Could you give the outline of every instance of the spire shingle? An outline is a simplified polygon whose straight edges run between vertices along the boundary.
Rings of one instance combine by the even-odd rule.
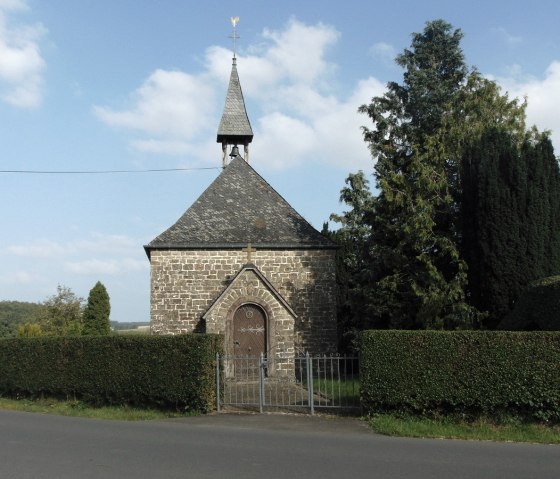
[[[234,56],[226,99],[223,113],[218,130],[217,138],[217,142],[224,144],[237,145],[235,144],[246,145],[252,141],[253,137],[253,133],[246,110],[236,65],[236,60]]]

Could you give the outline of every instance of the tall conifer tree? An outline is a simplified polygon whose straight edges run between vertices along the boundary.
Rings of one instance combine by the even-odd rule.
[[[494,128],[487,131],[477,144],[465,153],[464,164],[469,166],[469,170],[464,172],[464,182],[470,186],[463,193],[462,210],[464,236],[462,249],[469,268],[469,291],[472,303],[481,310],[489,313],[485,326],[493,329],[511,309],[528,283],[560,272],[559,250],[560,242],[560,231],[558,227],[560,219],[560,175],[548,135],[529,132],[521,146],[516,143],[510,132]]]
[[[373,283],[368,293],[369,315],[376,317],[378,326],[406,328],[447,328],[464,327],[470,323],[470,311],[463,294],[466,278],[465,266],[459,255],[450,225],[453,199],[444,157],[436,153],[440,145],[427,141],[442,125],[446,110],[465,81],[467,69],[460,43],[463,34],[442,19],[427,23],[424,32],[413,34],[412,46],[397,57],[397,63],[405,69],[403,84],[389,83],[386,94],[361,107],[360,111],[367,114],[375,124],[373,129],[364,128],[364,136],[376,160],[375,175],[380,193],[374,200],[371,228],[372,241],[370,246],[375,262],[371,267],[374,271]]]
[[[110,323],[110,299],[105,287],[99,280],[94,287],[90,291],[87,303],[83,313],[83,327],[82,334],[88,336],[96,336],[109,335],[111,330]]]
[[[359,218],[367,228],[360,228],[360,238],[366,238],[360,269],[354,276],[353,289],[361,293],[361,303],[350,304],[355,313],[370,318],[368,326],[407,328],[450,328],[480,326],[493,328],[514,303],[525,286],[535,279],[560,274],[560,171],[548,135],[525,127],[525,104],[508,98],[495,82],[485,79],[475,70],[468,73],[460,46],[461,32],[442,20],[427,23],[423,33],[413,35],[412,47],[397,57],[397,63],[405,68],[403,84],[389,83],[386,94],[359,108],[373,120],[373,129],[364,128],[364,136],[376,161],[374,172],[379,194],[363,204],[354,201],[357,196],[342,193],[341,200],[355,209],[334,219],[342,224],[341,233],[347,243],[355,237],[357,229],[348,227],[347,220]]]

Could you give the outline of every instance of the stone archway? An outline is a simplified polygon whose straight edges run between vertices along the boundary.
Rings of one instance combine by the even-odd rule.
[[[242,269],[205,313],[202,318],[205,322],[207,333],[224,334],[224,352],[226,357],[232,358],[238,355],[258,357],[263,347],[267,362],[267,373],[268,377],[292,375],[294,370],[294,324],[297,317],[286,301],[255,266],[249,265]],[[244,325],[240,322],[238,329],[259,329],[264,326],[263,345],[243,346],[236,348],[234,336],[234,320],[236,313],[241,315],[249,306],[254,315],[257,310],[264,318],[264,322],[252,324],[248,322]],[[226,363],[225,374],[227,378],[234,378],[234,365],[231,361]],[[252,351],[247,351],[250,346]]]

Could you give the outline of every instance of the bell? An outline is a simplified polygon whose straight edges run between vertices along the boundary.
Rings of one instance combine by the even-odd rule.
[[[237,145],[235,145],[232,149],[230,154],[229,156],[233,158],[239,156],[239,150]]]

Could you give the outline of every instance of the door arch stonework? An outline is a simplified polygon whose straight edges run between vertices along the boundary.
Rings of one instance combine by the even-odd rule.
[[[294,373],[294,330],[296,315],[292,309],[269,281],[253,266],[246,266],[241,270],[206,312],[203,316],[206,333],[224,334],[224,352],[226,356],[233,357],[236,353],[234,349],[234,317],[236,312],[241,306],[250,304],[263,310],[266,322],[265,353],[268,363],[267,372],[268,376],[288,376]],[[226,365],[225,371],[226,377],[233,377],[233,367]]]

